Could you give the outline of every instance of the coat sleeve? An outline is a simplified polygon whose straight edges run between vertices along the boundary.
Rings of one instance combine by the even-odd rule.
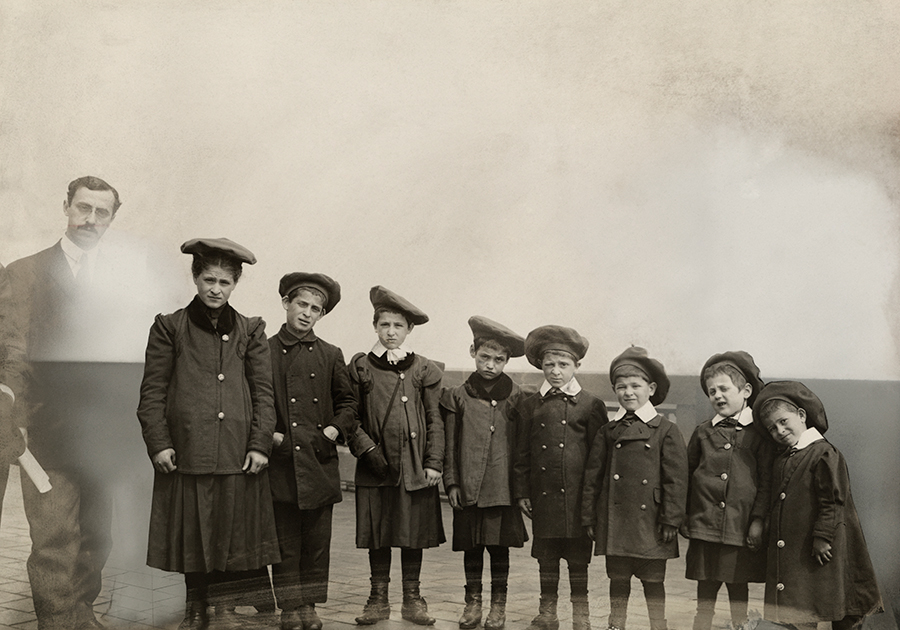
[[[354,432],[347,437],[347,444],[353,456],[357,458],[376,447],[375,441],[369,436],[364,427],[364,415],[366,411],[366,385],[364,381],[364,370],[357,365],[366,355],[358,353],[351,358],[347,370],[357,402],[357,426]]]
[[[812,533],[814,537],[822,538],[831,544],[838,526],[844,522],[844,509],[849,491],[849,477],[845,463],[840,453],[832,447],[824,451],[814,468],[814,487],[817,504],[817,516]]]
[[[601,430],[596,433],[590,448],[585,467],[584,475],[582,501],[582,527],[594,527],[596,523],[597,504],[603,483],[603,477],[607,455],[607,431]]]
[[[773,476],[772,474],[776,452],[774,444],[768,435],[762,433],[756,455],[757,494],[751,512],[751,519],[765,519],[769,512],[771,505]]]
[[[445,437],[445,452],[443,470],[443,483],[445,489],[460,485],[460,480],[458,466],[458,452],[460,421],[454,390],[445,390],[441,398],[440,405],[444,423]]]
[[[685,513],[686,517],[691,514],[691,509],[690,502],[692,493],[690,487],[694,472],[696,471],[700,464],[701,456],[701,440],[699,436],[701,425],[697,425],[692,433],[687,446],[687,496],[685,506]]]
[[[681,432],[676,425],[670,423],[662,442],[662,453],[660,467],[660,478],[662,490],[662,501],[659,512],[658,523],[678,528],[684,519],[686,507],[688,478],[687,451]]]
[[[444,427],[440,409],[441,386],[442,372],[434,362],[428,360],[422,381],[422,399],[425,411],[426,435],[426,444],[423,462],[423,468],[429,468],[439,472],[443,470],[443,462],[445,450],[445,440]]]
[[[514,452],[513,473],[513,499],[531,498],[530,471],[531,466],[530,459],[531,414],[526,399],[521,400],[519,405],[512,407],[510,413],[516,435]]]
[[[249,325],[249,338],[244,360],[246,377],[249,386],[252,404],[252,414],[250,434],[247,449],[256,451],[269,455],[272,447],[272,437],[276,423],[270,349],[265,333],[265,322],[259,318],[251,318]]]
[[[591,447],[600,429],[609,422],[607,409],[604,402],[599,399],[595,399],[593,405],[592,411],[587,426],[586,440],[589,448]]]
[[[140,390],[140,398],[137,415],[142,427],[142,434],[148,453],[151,457],[162,450],[174,447],[167,423],[166,412],[168,390],[175,362],[175,333],[170,317],[157,315],[150,330],[145,357],[144,372]]]
[[[340,431],[339,442],[348,443],[359,426],[358,403],[341,350],[337,348],[333,358],[332,365],[331,392],[334,416],[330,423]]]

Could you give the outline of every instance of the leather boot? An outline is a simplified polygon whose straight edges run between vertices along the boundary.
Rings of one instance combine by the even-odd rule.
[[[401,611],[401,615],[403,619],[419,625],[427,626],[435,624],[435,618],[428,615],[427,603],[421,596],[419,590],[419,581],[403,582],[403,602]]]
[[[539,607],[539,613],[532,621],[528,630],[558,630],[559,626],[559,620],[557,614],[557,596],[545,595],[541,595]]]
[[[364,607],[363,613],[355,619],[356,623],[360,625],[372,625],[379,621],[388,619],[390,615],[390,607],[388,599],[388,582],[377,582],[373,580],[371,583],[371,589],[369,598]]]
[[[589,603],[587,599],[572,600],[572,616],[573,630],[591,630]]]
[[[314,604],[307,604],[300,607],[299,612],[302,623],[303,630],[322,630],[323,624],[316,612]]]
[[[462,616],[459,621],[459,628],[466,630],[470,630],[476,627],[481,623],[482,613],[482,584],[479,582],[466,583],[465,592],[465,607]]]
[[[192,601],[187,603],[185,616],[177,630],[206,630],[209,626],[209,617],[207,611],[207,602]]]
[[[505,624],[505,612],[507,597],[507,592],[505,589],[501,592],[492,589],[490,610],[484,622],[484,630],[501,630]]]

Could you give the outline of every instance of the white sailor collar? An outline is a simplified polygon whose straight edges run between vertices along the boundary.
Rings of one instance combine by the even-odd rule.
[[[574,376],[570,381],[560,388],[559,388],[562,393],[572,396],[577,395],[582,389],[582,388]],[[553,388],[546,379],[545,379],[539,390],[542,398]]]
[[[735,419],[739,425],[746,427],[753,423],[752,408],[747,405],[737,416]],[[711,420],[712,426],[716,426],[720,422],[726,418],[718,414]]]
[[[397,363],[407,357],[412,352],[402,345],[395,349],[389,349],[382,345],[379,340],[372,348],[371,353],[379,357],[386,355],[386,359],[391,363]]]
[[[813,443],[825,439],[815,427],[810,427],[802,433],[796,445],[792,449],[796,451],[802,450]]]
[[[640,420],[646,424],[655,418],[658,414],[654,406],[648,401],[643,406],[634,412],[634,413]],[[613,418],[613,421],[621,420],[628,412],[625,408],[620,406]]]

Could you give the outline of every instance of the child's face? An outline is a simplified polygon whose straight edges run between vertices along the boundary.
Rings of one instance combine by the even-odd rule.
[[[323,298],[306,290],[299,290],[293,300],[288,300],[287,296],[281,300],[286,311],[286,323],[289,329],[296,335],[301,336],[312,329],[316,323],[325,313]]]
[[[707,393],[710,401],[717,413],[724,417],[731,417],[743,410],[746,405],[746,401],[752,393],[752,387],[748,382],[741,388],[737,388],[730,377],[725,374],[718,374],[706,380]]]
[[[777,442],[787,447],[792,447],[796,445],[801,434],[807,429],[806,420],[806,413],[804,409],[800,408],[795,412],[783,407],[778,406],[763,419],[763,425]]]
[[[233,290],[236,285],[233,274],[217,265],[212,265],[205,268],[194,280],[197,290],[197,294],[204,305],[211,309],[217,309],[223,306],[228,301]]]
[[[476,350],[473,345],[470,349],[470,354],[474,358],[476,367],[476,373],[484,379],[492,380],[502,374],[508,361],[508,357],[505,352],[483,345]]]
[[[404,342],[412,328],[407,322],[405,317],[397,313],[385,312],[380,314],[378,320],[375,325],[375,330],[381,344],[388,349],[398,349]]]
[[[656,390],[656,383],[648,383],[642,378],[638,376],[626,376],[616,378],[614,389],[619,403],[627,411],[635,411],[639,409],[647,403]]]
[[[574,376],[580,363],[567,354],[547,352],[542,359],[542,369],[546,380],[551,386],[560,388],[568,383]]]

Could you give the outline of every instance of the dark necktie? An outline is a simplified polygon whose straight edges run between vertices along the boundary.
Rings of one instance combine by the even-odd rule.
[[[631,412],[627,412],[625,416],[620,420],[626,428],[629,427],[638,419],[635,413]]]
[[[726,417],[728,418],[724,418],[717,423],[717,426],[724,428],[731,428],[736,427],[738,423],[735,419],[731,417]]]
[[[556,387],[552,387],[547,393],[544,397],[545,399],[549,399],[554,397],[564,395],[561,389]]]

